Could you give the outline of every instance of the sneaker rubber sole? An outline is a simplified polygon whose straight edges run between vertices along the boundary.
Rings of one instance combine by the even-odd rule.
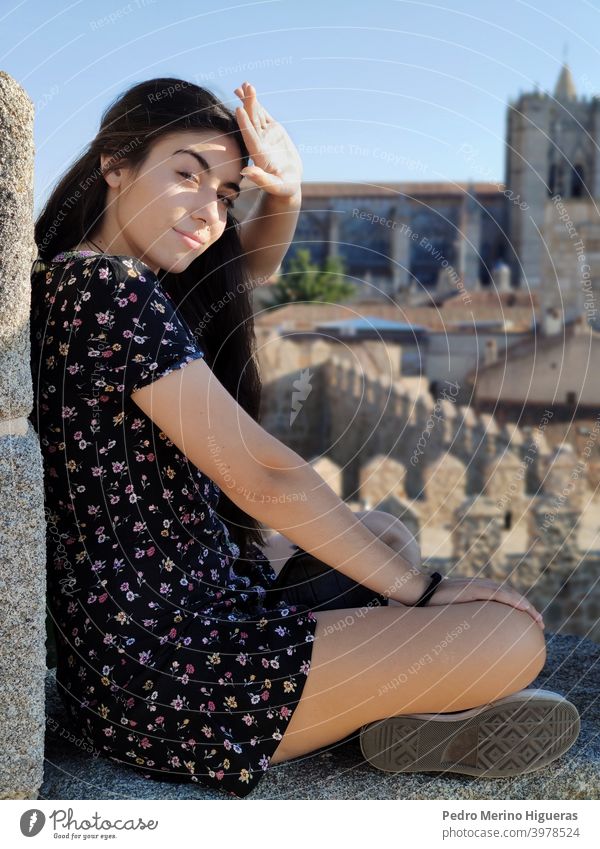
[[[389,772],[452,772],[481,777],[511,777],[535,771],[546,766],[566,752],[576,741],[580,732],[580,717],[576,707],[563,696],[548,690],[529,688],[476,708],[453,713],[400,715],[376,721],[362,727],[360,733],[360,747],[365,760],[377,769]]]

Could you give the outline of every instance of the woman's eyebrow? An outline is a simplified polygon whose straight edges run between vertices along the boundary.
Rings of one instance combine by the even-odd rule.
[[[182,149],[176,150],[173,154],[173,156],[180,153],[186,153],[192,155],[197,161],[203,170],[210,174],[212,171],[209,164],[206,159],[194,150],[188,148],[186,149]],[[228,182],[223,184],[226,187],[234,189],[239,194],[241,190],[240,185],[234,182]]]

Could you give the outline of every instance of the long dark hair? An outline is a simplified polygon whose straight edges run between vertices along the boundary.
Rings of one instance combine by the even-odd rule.
[[[57,183],[35,224],[35,239],[40,259],[49,261],[57,254],[93,237],[103,218],[108,187],[100,170],[100,153],[111,157],[103,173],[125,164],[136,175],[144,163],[155,141],[173,132],[210,129],[232,136],[241,150],[242,168],[248,164],[249,155],[234,113],[205,88],[178,78],[156,78],[135,85],[117,98],[104,112],[98,133],[84,152]],[[168,292],[206,354],[206,361],[217,378],[249,415],[258,421],[260,407],[261,383],[256,356],[256,343],[250,293],[250,282],[239,237],[239,223],[228,209],[226,227],[221,237],[179,274],[159,272],[160,285]],[[232,538],[240,549],[240,557],[247,558],[249,542],[265,544],[262,524],[242,510],[222,490],[218,506],[219,515],[226,522]],[[220,308],[215,319],[215,304]]]

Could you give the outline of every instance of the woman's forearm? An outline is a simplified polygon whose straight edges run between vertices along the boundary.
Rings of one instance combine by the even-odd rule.
[[[281,197],[262,191],[257,201],[244,221],[240,225],[240,238],[245,255],[250,276],[259,285],[265,283],[277,270],[287,252],[295,231],[301,205],[301,196],[300,192],[290,197]]]
[[[247,493],[241,508],[280,533],[312,555],[356,581],[385,596],[405,604],[413,604],[422,595],[428,582],[427,576],[401,554],[391,548],[371,531],[335,493],[315,470],[294,452],[290,451],[286,469],[271,469],[259,492]]]

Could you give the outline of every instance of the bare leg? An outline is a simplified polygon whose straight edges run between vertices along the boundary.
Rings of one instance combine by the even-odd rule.
[[[407,607],[353,608],[318,612],[311,666],[301,699],[293,713],[285,733],[272,759],[273,764],[310,752],[344,738],[365,724],[390,716],[411,713],[428,713],[457,711],[481,705],[522,689],[533,681],[545,664],[546,650],[543,632],[528,614],[508,605],[488,600],[421,608]]]

